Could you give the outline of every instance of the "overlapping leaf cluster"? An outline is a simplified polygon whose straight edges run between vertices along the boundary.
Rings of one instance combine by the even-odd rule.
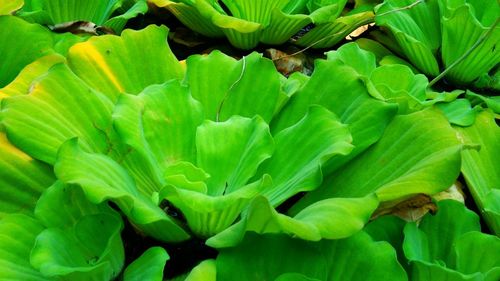
[[[428,78],[404,64],[384,63],[380,46],[367,48],[367,41],[346,44],[317,60],[311,77],[296,73],[287,78],[278,73],[271,61],[254,52],[238,60],[215,50],[207,55],[193,55],[180,63],[166,44],[168,28],[151,25],[140,31],[124,30],[121,35],[85,36],[52,33],[39,25],[8,15],[0,17],[0,48],[4,60],[0,65],[0,237],[0,280],[164,280],[163,270],[169,256],[163,247],[151,247],[136,260],[125,265],[127,250],[121,234],[126,221],[139,234],[170,244],[197,238],[219,251],[217,258],[203,261],[177,280],[442,280],[498,280],[500,276],[499,237],[500,217],[498,159],[500,130],[495,122],[495,98],[457,91],[440,93],[430,89]],[[154,2],[173,11],[185,24],[207,22],[199,28],[226,35],[234,45],[249,49],[259,42],[279,44],[317,16],[329,18],[334,25],[346,1],[275,1],[276,9],[265,8],[269,1],[257,1],[241,11],[241,19],[228,16],[217,1]],[[109,1],[106,6],[89,1],[100,9],[80,8],[59,13],[61,6],[48,1],[27,1],[17,15],[47,25],[76,20],[90,21],[120,31],[128,18],[143,12],[145,1]],[[388,216],[369,221],[381,208],[387,209],[419,194],[433,195],[449,188],[462,173],[489,229],[498,236],[481,233],[477,215],[458,202],[440,201],[437,216],[426,215],[419,225]],[[0,8],[2,14],[18,10],[23,6],[15,1]],[[244,1],[224,1],[232,15]],[[301,19],[294,28],[273,26]],[[388,1],[378,8],[380,12],[393,2]],[[258,7],[267,13],[252,14]],[[297,14],[307,8],[311,15]],[[118,7],[132,7],[126,13]],[[266,36],[280,41],[267,42]]]
[[[260,43],[277,45],[284,43],[305,27],[311,24],[315,26],[305,34],[296,40],[296,44],[303,46],[312,44],[317,48],[331,47],[361,25],[373,22],[374,14],[369,3],[363,4],[342,15],[347,0],[278,0],[260,0],[254,1],[232,0],[215,1],[211,0],[182,0],[178,1],[160,0],[149,0],[156,6],[166,8],[188,27],[208,37],[226,37],[232,45],[244,49],[250,49],[256,47]]]

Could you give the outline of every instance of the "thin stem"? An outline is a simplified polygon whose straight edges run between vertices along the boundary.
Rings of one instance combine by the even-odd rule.
[[[432,87],[432,86],[445,76],[450,70],[464,60],[488,37],[489,37],[499,23],[500,22],[500,18],[497,18],[497,19],[491,28],[490,28],[472,45],[470,49],[469,49],[460,57],[442,72],[429,83],[428,88]]]
[[[405,10],[407,10],[411,9],[417,5],[423,3],[424,3],[425,0],[419,0],[409,5],[399,8],[382,13],[377,15],[378,16],[384,16],[391,13],[398,12]]]
[[[230,87],[229,87],[220,103],[216,113],[216,122],[219,122],[219,119],[222,108],[231,90],[235,87],[237,83],[239,83],[243,76],[246,69],[246,58],[244,57],[242,58],[243,62],[242,69],[240,75],[237,80],[236,79]]]

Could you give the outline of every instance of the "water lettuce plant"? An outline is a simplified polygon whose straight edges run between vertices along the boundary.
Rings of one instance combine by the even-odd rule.
[[[329,47],[340,41],[353,30],[362,25],[373,21],[373,12],[368,8],[363,7],[354,10],[345,16],[339,18],[348,0],[309,1],[299,0],[289,0],[273,1],[269,0],[247,1],[226,1],[198,0],[194,1],[188,0],[175,1],[159,0],[149,0],[158,7],[164,7],[170,11],[183,23],[190,28],[208,37],[226,37],[233,46],[243,49],[252,49],[259,43],[276,45],[284,43],[308,24],[312,24],[316,26],[296,42],[300,46],[308,45],[314,42],[314,47]]]
[[[491,111],[483,111],[478,115],[474,124],[468,127],[455,127],[462,138],[474,144],[479,145],[479,149],[463,151],[462,164],[462,172],[466,180],[472,195],[481,212],[482,216],[492,231],[495,235],[500,235],[500,208],[498,210],[500,197],[498,181],[500,180],[499,174],[496,169],[498,159],[493,155],[498,155],[499,147],[498,140],[500,136],[500,130],[498,126],[495,122],[494,115]]]
[[[401,263],[407,265],[410,280],[497,280],[500,276],[500,260],[498,254],[500,243],[499,237],[482,233],[480,231],[479,217],[473,212],[464,207],[462,203],[451,200],[444,200],[437,203],[438,210],[436,215],[427,214],[420,223],[412,222],[406,223],[397,217],[389,216],[378,219],[367,226],[366,231],[377,241],[388,241],[397,249]],[[476,251],[483,248],[481,252]]]
[[[62,1],[42,0],[24,0],[24,6],[15,14],[31,22],[35,22],[44,25],[49,25],[56,28],[77,22],[88,22],[98,26],[107,28],[115,32],[120,33],[129,19],[133,18],[140,14],[144,14],[148,9],[147,4],[145,0],[110,0],[104,1],[92,0],[88,1],[66,0]]]
[[[494,0],[480,1],[450,0],[441,1],[433,0],[425,1],[399,0],[387,0],[376,9],[376,24],[387,29],[389,40],[396,41],[392,43],[388,42],[388,46],[393,46],[394,50],[404,56],[418,69],[430,77],[444,77],[450,83],[457,85],[464,85],[472,83],[479,78],[488,74],[500,61],[500,54],[496,49],[500,32],[498,16],[500,9],[499,2]]]
[[[22,5],[16,2],[0,10],[0,47],[3,59],[0,65],[0,268],[0,280],[201,280],[496,280],[500,277],[497,153],[498,149],[497,98],[468,91],[437,92],[426,76],[375,41],[364,40],[346,44],[318,59],[310,76],[298,73],[285,77],[277,71],[272,61],[255,52],[236,59],[216,50],[179,61],[167,43],[168,27],[150,25],[141,30],[125,30],[119,35],[85,36],[55,32],[11,15]],[[311,13],[284,14],[282,10],[265,10],[271,18],[277,15],[290,19],[314,16],[336,21],[346,1],[279,1],[274,4]],[[433,202],[430,196],[447,189],[458,179],[461,172],[490,234],[480,232],[479,217],[459,202]],[[215,21],[247,25],[245,21],[222,14],[239,1],[169,1],[169,9],[207,6],[194,19],[208,11]],[[384,213],[403,208],[420,208],[420,197],[438,213],[426,215],[420,222],[405,222]],[[112,5],[144,5],[144,1],[109,1],[106,17],[124,12]],[[32,16],[52,13],[42,1],[29,1],[19,15],[40,4],[40,13],[33,10]],[[259,29],[247,37],[257,42],[272,29]],[[373,1],[356,1],[360,12],[372,13],[362,5]],[[73,14],[91,14],[89,9],[77,8]],[[349,27],[334,30],[340,35]],[[211,11],[219,5],[221,15]],[[256,1],[253,6],[272,2]]]

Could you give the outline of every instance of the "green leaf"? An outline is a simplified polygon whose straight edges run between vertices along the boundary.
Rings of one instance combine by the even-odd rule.
[[[43,163],[32,158],[28,155],[11,144],[4,133],[0,128],[0,219],[11,213],[18,213],[31,214],[39,197],[44,190],[52,184],[55,180],[51,167]]]
[[[354,42],[343,46],[336,51],[327,53],[328,61],[317,60],[313,74],[307,82],[290,100],[271,125],[272,132],[277,132],[296,123],[305,115],[310,105],[318,104],[323,106],[337,115],[342,123],[347,124],[352,135],[354,148],[350,154],[333,156],[323,167],[323,172],[327,174],[339,168],[378,140],[382,135],[386,126],[397,112],[397,106],[371,97],[367,90],[364,82],[376,66],[373,54],[362,50]],[[324,83],[334,79],[336,83]]]
[[[484,272],[484,280],[492,281],[500,279],[500,258],[498,254],[500,251],[500,241],[498,237],[483,234],[477,231],[473,231],[465,234],[458,238],[456,242],[456,250],[457,262],[456,266],[459,271],[468,274],[473,274],[477,272]],[[471,256],[475,256],[478,249],[481,249],[481,253],[480,258],[476,258],[472,259]]]
[[[0,89],[11,83],[23,68],[38,58],[54,53],[52,48],[54,43],[53,38],[50,32],[38,25],[28,23],[14,16],[0,16],[0,26],[2,26],[2,31],[0,35],[0,53],[2,53],[2,62],[0,65]],[[4,5],[0,4],[3,9]],[[0,98],[3,96],[0,93]]]
[[[377,63],[378,62],[380,62],[384,57],[394,55],[392,52],[379,42],[371,39],[365,38],[360,38],[355,41],[355,42],[360,48],[371,53],[375,55]]]
[[[196,129],[203,121],[202,105],[191,97],[187,87],[181,86],[177,80],[173,80],[160,85],[149,86],[137,96],[129,95],[121,95],[113,113],[114,126],[118,134],[123,141],[152,161],[156,161],[161,168],[165,169],[169,166],[180,161],[196,162],[196,152],[195,141]]]
[[[29,216],[21,214],[11,214],[0,219],[0,235],[3,239],[0,239],[0,269],[1,267],[0,276],[0,280],[17,280],[50,281],[54,279],[44,276],[37,270],[30,265],[30,253],[35,243],[35,238],[44,228],[42,224],[38,221]]]
[[[446,77],[450,82],[458,84],[467,84],[472,82],[481,75],[486,73],[500,63],[500,52],[495,51],[498,44],[498,39],[500,35],[500,25],[493,26],[493,22],[500,12],[500,6],[498,2],[494,0],[476,1],[452,0],[439,1],[442,15],[441,25],[442,27],[442,44],[441,53],[444,66],[447,68],[456,62],[467,52],[492,28],[494,29],[467,57],[451,68]]]
[[[318,200],[334,197],[361,197],[374,192],[378,195],[382,202],[402,200],[418,193],[433,194],[446,189],[453,184],[459,174],[460,164],[460,152],[462,147],[455,133],[444,116],[440,112],[430,109],[406,115],[397,116],[386,129],[380,141],[335,172],[328,176],[320,188],[307,194],[294,209],[298,210]]]
[[[58,277],[62,280],[108,280],[117,276],[120,271],[124,261],[124,252],[120,234],[122,223],[120,219],[115,216],[107,214],[99,214],[95,215],[88,215],[80,218],[73,227],[68,229],[54,228],[49,228],[40,233],[37,237],[35,245],[31,252],[31,262],[34,267],[40,270],[43,275],[51,277]]]
[[[191,270],[191,271],[184,281],[216,281],[216,264],[215,260],[207,260],[203,261]]]
[[[36,6],[31,6],[32,8],[39,7],[41,13],[45,13],[48,18],[50,18],[50,22],[41,22],[41,24],[55,24],[76,21],[85,21],[92,22],[98,25],[102,25],[106,18],[109,18],[114,9],[116,9],[119,0],[98,1],[92,0],[83,2],[75,0],[57,0],[53,1],[43,0],[33,0],[29,2],[37,2]],[[24,13],[40,12],[38,11],[30,11],[26,9],[22,9]],[[22,18],[23,13],[19,14]]]
[[[500,238],[478,232],[480,228],[479,220],[476,214],[466,209],[464,205],[451,199],[438,202],[438,212],[436,216],[426,215],[418,226],[414,223],[407,224],[404,229],[405,237],[403,247],[405,255],[411,262],[411,272],[412,280],[497,280],[500,275],[500,265],[498,257],[498,250],[500,246]]]
[[[500,114],[500,98],[499,96],[495,96],[487,97],[482,95],[476,94],[473,92],[468,90],[466,93],[466,97],[471,100],[472,103],[475,104],[479,103],[479,104],[483,103],[496,114]]]
[[[295,42],[295,44],[303,47],[322,48],[329,48],[340,42],[353,31],[359,27],[373,22],[374,15],[372,11],[364,11],[362,10],[358,12],[354,10],[352,12],[344,16],[338,18],[334,17],[330,17],[328,21],[324,22],[318,24]]]
[[[500,154],[500,145],[498,141],[500,138],[500,129],[495,121],[494,114],[489,111],[483,111],[477,115],[476,121],[471,127],[455,127],[465,143],[480,144],[480,150],[469,149],[462,152],[462,166],[461,170],[465,178],[471,194],[487,224],[493,233],[500,236],[500,208],[498,203],[500,200],[500,174],[497,168],[500,163],[500,159],[496,156]]]
[[[121,93],[138,94],[146,87],[153,84],[161,84],[171,79],[180,79],[183,75],[182,67],[171,51],[166,41],[168,28],[151,25],[140,31],[125,30],[120,37],[112,35],[93,37],[85,42],[74,45],[68,52],[68,64],[74,73],[94,89],[104,94],[115,102]]]
[[[342,46],[336,51],[330,51],[326,53],[328,61],[339,61],[343,64],[353,68],[358,75],[362,77],[370,77],[372,72],[376,69],[376,62],[375,57],[373,53],[369,51],[364,51],[358,44],[354,43],[349,43]]]
[[[47,228],[38,235],[31,253],[31,264],[46,276],[55,277],[64,280],[106,280],[116,277],[121,270],[124,262],[124,251],[120,233],[123,227],[122,221],[119,215],[106,204],[95,205],[88,201],[81,189],[63,184],[59,182],[49,188],[42,196],[36,206],[35,215]]]
[[[373,96],[381,95],[387,102],[393,102],[399,104],[399,114],[406,114],[423,109],[423,104],[426,98],[426,89],[428,84],[428,80],[424,75],[420,74],[415,75],[408,66],[400,65],[384,65],[376,69],[371,73],[370,80],[374,88],[369,88]]]
[[[246,232],[252,231],[260,234],[283,233],[305,240],[318,241],[321,239],[336,239],[345,238],[350,236],[362,229],[364,225],[378,206],[378,199],[373,195],[362,198],[335,198],[323,200],[309,206],[293,217],[286,216],[277,212],[264,197],[257,197],[250,205],[242,220],[218,235],[207,240],[207,245],[217,248],[222,248],[234,246],[239,244],[243,238]]]
[[[213,1],[195,1],[194,5],[202,17],[206,19],[210,19],[211,23],[222,30],[232,45],[238,48],[245,49],[250,49],[255,47],[261,40],[274,44],[280,44],[285,42],[292,35],[309,22],[306,16],[302,15],[298,15],[292,16],[281,12],[289,2],[288,0],[268,1],[267,0],[245,1],[237,0],[224,2],[230,15],[227,15],[225,11],[221,9],[218,3]],[[273,33],[276,37],[269,37]],[[266,30],[270,30],[265,34]]]
[[[139,258],[134,261],[125,269],[124,274],[123,281],[163,281],[163,271],[166,263],[169,258],[169,256],[165,250],[161,247],[152,247],[145,251]]]
[[[116,32],[121,32],[124,28],[127,22],[131,19],[136,17],[140,15],[145,15],[148,10],[147,0],[135,0],[135,3],[130,7],[124,8],[122,5],[121,9],[124,13],[111,18],[106,21],[103,25],[110,28]]]
[[[0,16],[5,15],[13,14],[14,12],[18,10],[23,6],[24,2],[24,0],[0,0]]]
[[[436,76],[439,74],[439,65],[436,59],[437,51],[441,43],[441,36],[440,29],[435,27],[440,25],[440,18],[438,4],[437,0],[422,1],[416,5],[408,9],[402,8],[414,4],[414,0],[387,0],[382,4],[377,6],[375,22],[379,26],[388,28],[394,36],[402,50],[411,63],[427,75]]]
[[[150,0],[147,2],[154,4],[155,6],[168,9],[174,16],[186,26],[192,30],[197,32],[205,36],[218,38],[219,37],[224,37],[224,34],[221,28],[212,24],[211,18],[205,17],[194,7],[185,3],[166,0]]]
[[[14,144],[33,157],[52,164],[55,162],[56,154],[59,147],[67,140],[74,137],[79,137],[83,148],[87,151],[106,153],[111,149],[109,142],[109,131],[111,127],[111,116],[112,104],[107,98],[91,89],[74,75],[64,64],[53,66],[48,73],[39,79],[33,84],[29,95],[20,95],[4,99],[2,105],[3,123],[6,129],[7,135]]]
[[[83,21],[90,22],[100,26],[105,26],[111,28],[116,32],[121,32],[127,20],[140,14],[144,14],[147,10],[147,5],[144,0],[140,0],[129,10],[122,14],[120,14],[123,7],[124,0],[109,0],[105,1],[95,0],[82,1],[74,0],[30,0],[28,5],[25,5],[17,15],[27,20],[46,25],[56,25],[70,22]],[[113,14],[119,14],[118,16],[112,17]]]
[[[151,0],[152,3],[159,7],[164,7],[174,14],[179,20],[191,29],[209,37],[218,37],[225,36],[233,46],[242,49],[252,49],[260,42],[275,45],[283,44],[304,27],[311,22],[320,23],[332,23],[342,11],[347,0],[341,0],[313,3],[302,0],[281,0],[271,1],[265,0],[245,1],[239,0],[223,2],[224,9],[220,2],[207,0],[195,1],[181,1]],[[357,27],[352,24],[353,18],[344,22],[340,21],[337,25],[337,30],[332,31],[330,27],[326,28],[327,32],[334,33],[340,29],[346,34]],[[339,35],[333,39],[338,41],[345,36]],[[307,10],[306,5],[310,6]],[[308,16],[308,10],[311,12]]]
[[[260,115],[268,123],[273,116],[280,93],[280,76],[271,61],[263,58],[261,54],[253,53],[238,61],[218,51],[214,51],[207,56],[194,55],[187,58],[187,66],[186,81],[193,97],[202,103],[206,119],[217,121],[224,121],[235,115],[252,118],[256,115]],[[214,69],[223,69],[226,71],[214,73]],[[262,81],[257,83],[254,81]]]
[[[155,203],[151,198],[152,194],[137,189],[134,179],[129,175],[127,171],[116,162],[105,155],[87,153],[82,150],[75,138],[65,143],[61,148],[58,155],[58,159],[55,165],[55,171],[58,178],[63,182],[67,184],[75,184],[80,186],[84,191],[88,199],[94,204],[98,204],[106,200],[110,200],[117,204],[120,208],[136,227],[155,238],[162,241],[181,241],[187,239],[189,236],[174,220],[166,215]]]
[[[249,232],[241,244],[233,248],[222,249],[216,261],[217,265],[217,280],[257,280],[290,280],[298,279],[285,279],[284,276],[297,278],[298,274],[303,275],[300,280],[339,280],[347,277],[351,280],[407,280],[406,274],[396,260],[394,251],[386,242],[375,242],[365,233],[359,233],[346,239],[334,240],[324,240],[320,242],[308,242],[279,235],[257,235]]]
[[[262,162],[273,155],[274,143],[267,124],[259,117],[255,117],[251,119],[238,116],[234,116],[224,122],[219,122],[207,121],[197,128],[196,133],[197,161],[197,166],[207,172],[210,176],[207,181],[208,195],[216,196],[230,193],[237,190],[248,182],[251,177],[255,175],[257,169]]]
[[[407,270],[408,262],[405,257],[403,250],[403,243],[404,237],[403,230],[406,223],[404,220],[396,216],[390,215],[383,215],[385,216],[378,217],[374,220],[368,223],[363,230],[369,234],[375,241],[385,241],[391,244],[397,253],[398,259],[401,265]]]
[[[165,198],[176,207],[181,210],[186,219],[191,230],[197,235],[204,238],[212,236],[224,230],[232,224],[238,217],[244,208],[248,205],[249,201],[271,185],[270,177],[264,176],[261,180],[238,188],[239,189],[228,194],[216,196],[207,195],[198,191],[189,190],[172,186],[166,186],[160,193],[160,198]]]
[[[477,110],[471,107],[471,103],[466,99],[458,99],[448,103],[440,103],[435,106],[441,109],[451,124],[465,127],[473,125],[475,121],[477,113]]]
[[[238,116],[234,116],[224,122],[206,121],[196,129],[197,168],[210,176],[206,179],[199,177],[198,181],[203,180],[199,187],[193,186],[189,181],[191,176],[186,173],[186,167],[179,166],[181,175],[190,176],[185,178],[188,182],[177,181],[173,182],[172,175],[176,174],[172,170],[166,179],[176,186],[167,186],[160,194],[160,198],[165,198],[182,211],[191,229],[198,235],[204,237],[209,237],[225,229],[234,222],[248,202],[265,188],[270,187],[270,181],[267,177],[263,180],[248,184],[247,183],[255,174],[260,164],[272,154],[274,147],[274,143],[267,124],[258,116],[251,119]]]
[[[0,100],[7,97],[12,96],[29,94],[30,90],[30,87],[35,79],[48,72],[51,67],[57,64],[63,63],[66,59],[62,56],[57,54],[52,54],[40,58],[29,64],[23,68],[15,78],[14,80],[4,87],[0,89]]]
[[[276,9],[271,10],[271,18],[268,26],[262,31],[260,41],[265,44],[275,45],[279,45],[284,43],[288,40],[298,32],[305,26],[311,23],[312,19],[309,16],[301,14],[288,14],[282,10]],[[293,3],[290,0],[289,3]]]
[[[80,188],[70,185],[66,185],[59,181],[58,181],[46,189],[38,201],[34,213],[35,217],[47,228],[69,228],[74,226],[74,224],[84,216],[89,215],[99,215],[103,214],[108,215],[113,215],[120,219],[118,214],[109,206],[106,204],[94,204],[88,201],[84,193]]]
[[[405,254],[409,260],[441,261],[450,266],[454,266],[454,254],[452,250],[454,240],[463,234],[472,231],[476,231],[480,229],[479,221],[477,215],[471,211],[467,210],[461,203],[451,200],[438,202],[438,213],[434,216],[428,215],[424,217],[418,226],[414,223],[408,223],[404,230],[405,234],[405,239],[403,247]]]
[[[351,142],[352,138],[346,125],[342,124],[334,114],[323,107],[319,106],[312,106],[304,117],[294,125],[282,131],[275,135],[275,151],[271,158],[260,167],[257,178],[264,174],[269,174],[273,180],[273,187],[265,190],[263,194],[267,197],[273,206],[277,206],[294,195],[302,191],[309,191],[314,189],[322,182],[322,177],[321,166],[328,160],[335,155],[346,155],[351,152],[352,148]]]
[[[321,281],[318,279],[314,278],[310,278],[301,274],[295,273],[286,273],[279,276],[279,277],[274,280],[277,281]]]

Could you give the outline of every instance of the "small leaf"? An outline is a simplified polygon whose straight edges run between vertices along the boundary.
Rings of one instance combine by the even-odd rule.
[[[191,271],[184,281],[216,281],[216,264],[215,260],[207,260],[203,261],[191,270]]]
[[[300,280],[324,280],[328,281],[339,280],[349,275],[349,280],[365,280],[369,281],[382,280],[407,280],[406,274],[397,260],[393,249],[386,242],[375,242],[365,233],[361,232],[346,239],[334,240],[324,240],[320,242],[309,242],[291,238],[281,235],[258,235],[251,233],[247,234],[241,244],[232,248],[221,249],[216,261],[217,265],[217,279],[222,281],[238,279],[243,281],[248,280],[273,280],[295,273],[286,277],[303,275]]]
[[[186,81],[191,91],[192,96],[202,104],[206,118],[215,121],[225,121],[233,115],[239,115],[250,118],[259,115],[268,123],[272,118],[277,104],[280,92],[280,77],[271,60],[263,58],[261,54],[253,53],[237,61],[219,51],[215,51],[206,56],[193,55],[187,59],[187,66]],[[224,73],[214,73],[213,69],[225,69]],[[254,81],[262,81],[257,83]]]
[[[121,93],[138,94],[149,85],[156,84],[161,84],[171,79],[180,79],[183,75],[183,69],[166,42],[168,28],[151,25],[140,31],[130,30],[125,30],[120,37],[112,35],[93,37],[85,42],[77,44],[70,48],[68,55],[68,64],[73,72],[92,88],[104,94],[115,102]]]
[[[471,107],[471,103],[466,99],[458,99],[448,103],[440,103],[436,105],[439,109],[441,109],[451,124],[465,127],[473,125],[476,119],[477,111]]]
[[[244,215],[241,221],[219,234],[207,240],[207,245],[218,248],[229,247],[234,246],[240,243],[246,233],[251,231],[262,234],[277,233],[284,233],[304,240],[315,241],[322,239],[336,239],[345,238],[350,236],[362,229],[378,205],[378,199],[373,195],[362,198],[333,198],[320,201],[307,207],[292,218],[277,212],[264,197],[258,197],[253,201]]]
[[[169,258],[169,256],[163,248],[159,247],[152,247],[145,251],[139,258],[134,261],[125,269],[124,274],[123,281],[163,281],[163,272],[165,265]]]
[[[0,235],[3,237],[0,240],[0,269],[1,267],[0,276],[0,280],[21,280],[50,281],[54,279],[46,277],[30,265],[30,252],[34,245],[37,235],[44,230],[43,225],[37,220],[29,216],[22,214],[11,214],[0,219]]]
[[[478,114],[476,121],[472,126],[463,128],[461,127],[454,127],[465,143],[472,143],[481,145],[479,150],[469,149],[462,152],[462,166],[461,170],[465,178],[472,196],[491,231],[497,235],[500,235],[500,210],[498,203],[500,200],[500,174],[497,168],[500,163],[500,158],[496,156],[500,154],[500,129],[496,123],[494,115],[491,111],[483,111]]]
[[[94,204],[98,204],[108,200],[115,202],[124,213],[134,224],[137,227],[153,237],[162,241],[181,241],[187,239],[189,236],[173,219],[169,217],[150,199],[153,194],[147,194],[147,191],[141,191],[137,189],[135,182],[128,172],[115,161],[104,155],[83,152],[76,139],[72,139],[64,144],[59,151],[58,158],[54,168],[57,176],[63,183],[79,185],[84,191],[87,198]]]
[[[410,114],[397,116],[386,129],[383,136],[377,143],[335,172],[328,176],[320,188],[307,194],[293,209],[297,211],[313,202],[326,198],[339,197],[360,197],[375,192],[382,202],[403,200],[418,193],[433,194],[446,189],[454,183],[459,173],[460,165],[460,152],[462,148],[456,134],[446,119],[439,111],[428,109]]]
[[[352,148],[351,142],[352,138],[346,125],[342,124],[334,114],[323,107],[319,106],[312,106],[304,117],[294,125],[276,134],[275,139],[275,151],[271,158],[263,164],[259,170],[257,178],[264,174],[269,174],[273,180],[273,184],[272,188],[265,190],[264,194],[269,200],[274,207],[278,205],[299,192],[313,190],[321,183],[322,179],[321,166],[328,160],[336,155],[346,155],[351,152]]]

